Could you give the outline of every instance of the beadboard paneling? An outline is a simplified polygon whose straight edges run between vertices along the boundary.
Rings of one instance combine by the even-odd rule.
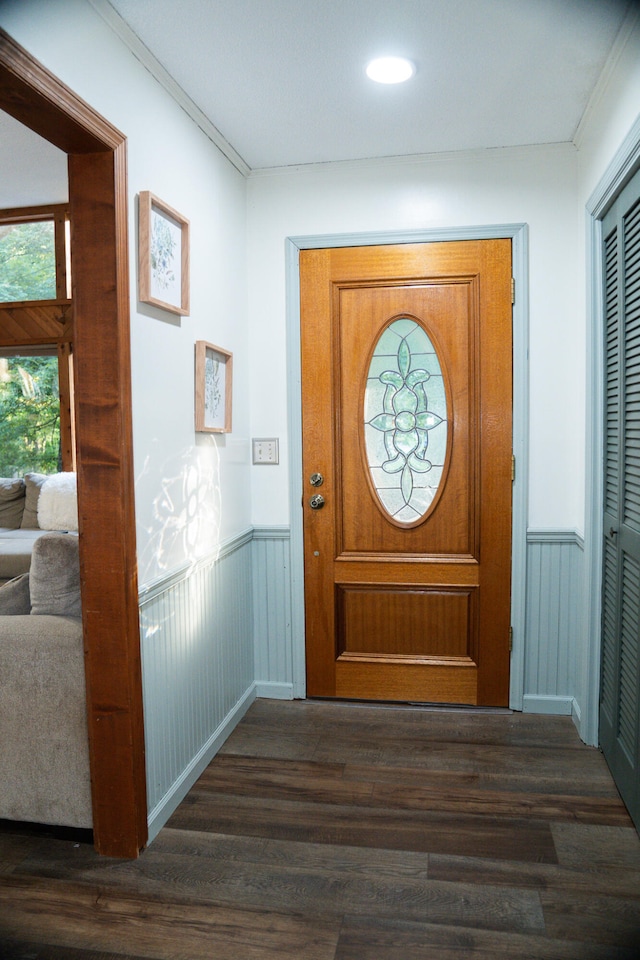
[[[257,696],[280,699],[293,699],[292,626],[291,595],[290,535],[288,527],[254,527],[252,549],[255,656],[255,675]]]
[[[579,669],[583,656],[584,606],[583,600],[584,554],[582,539],[573,531],[529,531],[528,536],[527,589],[525,639],[525,668],[523,709],[528,712],[563,714],[579,713],[579,706],[575,699],[578,695]]]
[[[245,533],[221,549],[220,554],[146,587],[140,598],[150,838],[154,836],[211,759],[255,697],[292,699],[294,688],[294,649],[289,528],[264,526]],[[527,712],[579,715],[579,676],[583,643],[583,545],[580,537],[571,531],[531,531],[527,538],[527,578],[524,656],[525,668],[523,709]]]
[[[528,712],[579,715],[579,667],[583,653],[583,541],[574,531],[545,530],[528,532],[527,540],[526,611],[524,629],[524,688],[523,709]],[[255,646],[255,674],[258,696],[290,698],[294,659],[290,581],[290,560],[288,527],[255,529],[253,545],[253,583]]]
[[[150,839],[154,836],[208,763],[255,697],[251,541],[253,534],[249,531],[222,547],[217,555],[175,573],[164,582],[152,584],[141,593],[140,606],[149,825]]]

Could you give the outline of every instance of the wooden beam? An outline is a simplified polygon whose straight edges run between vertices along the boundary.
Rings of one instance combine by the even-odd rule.
[[[80,535],[84,545],[81,560],[84,622],[87,640],[86,666],[94,805],[94,830],[97,850],[113,855],[134,856],[146,841],[146,790],[142,709],[131,425],[130,357],[125,149],[124,144],[112,153],[80,154],[69,157],[75,326],[74,343]]]
[[[62,470],[67,471],[77,471],[76,453],[75,422],[73,361],[73,353],[70,343],[58,343],[58,369],[60,408],[60,435]]]
[[[4,31],[0,29],[0,104],[3,110],[66,153],[109,152],[126,138],[64,84],[48,71]]]
[[[71,340],[73,334],[72,323],[73,312],[71,301],[66,300],[61,302],[51,301],[41,301],[5,304],[0,304],[0,346],[10,347],[18,345],[55,344]]]
[[[54,218],[55,268],[56,278],[56,297],[60,299],[69,298],[71,293],[71,279],[69,275],[70,253],[68,249],[67,234],[69,223],[69,211],[67,206],[57,209]]]

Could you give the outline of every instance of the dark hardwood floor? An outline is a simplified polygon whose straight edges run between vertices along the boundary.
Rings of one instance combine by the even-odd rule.
[[[38,836],[16,825],[0,833],[0,957],[4,960],[411,960],[632,960],[640,959],[640,842],[598,750],[582,745],[570,718],[317,702],[257,701],[163,830],[137,862],[99,858],[88,843]]]

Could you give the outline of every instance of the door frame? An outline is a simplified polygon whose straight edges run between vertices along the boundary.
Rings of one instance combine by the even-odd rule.
[[[512,316],[513,332],[513,451],[516,461],[512,506],[512,585],[511,610],[513,633],[510,679],[510,708],[521,711],[523,705],[528,499],[529,415],[529,369],[528,365],[529,319],[528,225],[524,223],[430,229],[415,231],[388,231],[287,237],[285,245],[289,465],[293,698],[306,697],[304,599],[302,484],[302,431],[299,252],[304,249],[450,241],[504,239],[512,240],[512,268],[516,293]]]
[[[126,138],[0,28],[0,108],[68,154],[69,198],[72,222],[75,399],[81,578],[89,750],[91,772],[94,844],[99,854],[135,858],[148,840],[135,522],[131,393]]]
[[[587,258],[587,396],[586,463],[585,586],[588,603],[586,610],[587,647],[582,672],[583,707],[580,722],[580,735],[586,743],[597,746],[599,741],[599,703],[600,695],[603,552],[604,440],[604,323],[602,240],[602,221],[620,192],[640,167],[640,118],[638,118],[617,151],[586,204]]]

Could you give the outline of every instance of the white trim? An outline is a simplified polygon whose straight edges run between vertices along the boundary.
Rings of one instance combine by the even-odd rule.
[[[169,573],[140,586],[138,600],[141,607],[171,587],[185,580],[199,570],[226,557],[254,539],[256,532],[250,527],[233,537],[221,543],[216,550],[197,560],[185,562]]]
[[[631,3],[615,39],[613,45],[583,113],[573,138],[573,142],[578,150],[582,147],[584,132],[589,126],[592,115],[607,89],[618,62],[624,51],[634,31],[637,22],[640,17],[640,11],[635,5]]]
[[[586,205],[588,220],[588,226],[592,225],[590,221],[603,219],[610,206],[640,165],[640,115],[639,115],[607,168],[605,173],[592,193]]]
[[[524,685],[524,646],[526,615],[526,577],[529,456],[528,358],[529,301],[528,228],[525,223],[493,225],[408,231],[300,236],[287,238],[285,251],[286,261],[287,365],[289,391],[288,396],[291,541],[292,651],[294,696],[304,698],[306,689],[305,669],[302,492],[302,450],[299,253],[302,249],[426,242],[507,238],[512,240],[513,275],[516,283],[516,301],[513,308],[514,389],[513,394],[513,450],[517,462],[516,479],[513,485],[512,596],[513,647],[511,660],[510,707],[516,710],[522,709]]]
[[[290,700],[294,699],[293,687],[293,683],[281,683],[273,681],[255,681],[256,697],[261,698],[285,700]]]
[[[256,686],[254,682],[226,716],[165,795],[148,815],[148,843],[153,840],[202,774],[220,748],[246,713],[256,698]]]
[[[575,530],[565,530],[549,528],[531,529],[527,531],[527,541],[529,544],[536,543],[563,543],[575,545],[584,550],[584,538]]]
[[[489,160],[511,161],[530,160],[533,152],[545,153],[554,152],[566,154],[568,151],[575,155],[576,149],[572,141],[562,141],[549,143],[524,145],[508,147],[473,148],[465,150],[447,151],[423,154],[393,155],[381,157],[313,162],[281,166],[252,169],[248,179],[306,174],[314,174],[328,170],[358,173],[382,167],[434,164],[438,163],[477,162],[485,163]]]
[[[245,177],[250,173],[250,167],[204,113],[187,94],[107,0],[88,0],[91,5],[122,42],[166,91],[241,174]]]
[[[290,531],[289,526],[281,525],[273,526],[261,525],[253,526],[253,540],[288,540],[290,536]]]
[[[574,697],[525,695],[523,698],[523,705],[522,709],[524,713],[528,713],[559,716],[573,716],[575,710],[579,715],[579,710]]]
[[[578,731],[580,731],[581,725],[581,708],[579,702],[573,697],[571,716],[574,723]]]
[[[640,117],[638,117],[586,204],[587,258],[587,360],[586,509],[585,556],[587,610],[586,614],[587,650],[584,658],[582,683],[583,697],[579,728],[582,739],[588,744],[597,745],[599,737],[599,699],[601,644],[601,617],[603,502],[603,442],[604,364],[603,345],[604,329],[602,283],[602,220],[617,196],[640,166]]]

